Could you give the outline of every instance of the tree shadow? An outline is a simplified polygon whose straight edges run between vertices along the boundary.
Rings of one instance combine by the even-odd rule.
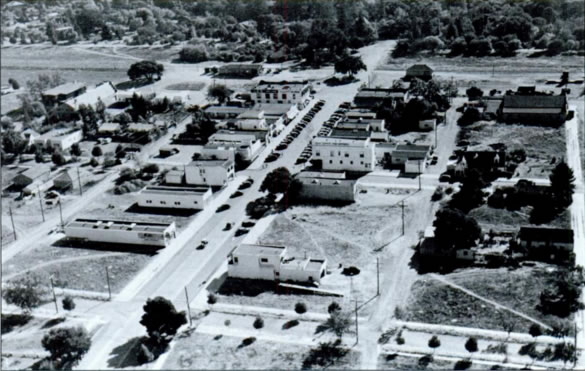
[[[1,334],[3,335],[9,333],[17,327],[21,327],[27,324],[33,317],[28,314],[1,314]]]
[[[147,342],[148,339],[145,335],[140,337],[134,337],[130,339],[125,343],[113,349],[110,355],[114,357],[108,358],[108,366],[113,368],[117,368],[134,367],[142,365],[138,360],[138,355],[141,345],[142,344]]]

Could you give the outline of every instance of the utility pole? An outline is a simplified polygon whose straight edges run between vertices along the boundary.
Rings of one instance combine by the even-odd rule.
[[[79,188],[80,196],[84,195],[83,194],[81,180],[80,178],[79,167],[75,168],[77,169],[77,173],[78,179]]]
[[[110,285],[109,272],[107,264],[105,267],[106,277],[107,285],[108,289],[109,299],[111,302],[111,287]]]
[[[379,259],[377,256],[376,260],[377,272],[377,296],[380,296],[380,280],[379,263]]]
[[[358,314],[357,299],[355,299],[355,319],[356,337],[356,344],[360,343],[359,342],[359,333],[358,318]]]
[[[42,216],[43,222],[45,222],[45,219],[43,206],[41,194],[40,187],[38,187],[38,195],[40,204],[40,208]]]
[[[404,202],[402,199],[401,203],[402,215],[402,235],[406,234],[405,233],[405,229],[404,216]]]
[[[492,67],[492,77],[496,76],[495,75],[495,64],[493,64]]]
[[[189,319],[190,327],[192,327],[192,321],[190,309],[190,302],[189,300],[187,287],[185,286],[184,290],[185,290],[186,301],[187,305]]]
[[[419,185],[418,189],[420,192],[421,188],[421,166],[420,161],[421,163],[420,159],[416,162],[418,162],[418,185]]]
[[[15,227],[14,223],[12,210],[10,206],[9,209],[9,210],[12,226],[14,238],[15,242],[17,240],[17,236]]]
[[[52,292],[55,305],[56,313],[58,313],[58,307],[57,300],[55,292],[55,290],[52,277],[51,275],[50,280],[50,281]]]
[[[62,230],[64,227],[64,225],[62,211],[61,201],[60,198],[58,202],[60,214],[61,226]]]
[[[435,125],[434,129],[435,133],[434,132],[435,136],[435,149],[437,149],[437,137],[438,133],[437,135],[438,127],[436,122],[435,120]],[[445,119],[446,121],[446,116]]]

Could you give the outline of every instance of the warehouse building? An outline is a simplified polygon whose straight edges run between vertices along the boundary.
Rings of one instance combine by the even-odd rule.
[[[165,186],[147,186],[139,193],[137,203],[139,207],[154,208],[185,209],[193,209],[200,210],[204,209],[212,195],[211,187],[187,187]]]

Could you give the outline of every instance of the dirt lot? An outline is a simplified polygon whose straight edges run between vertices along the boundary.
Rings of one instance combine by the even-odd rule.
[[[434,359],[432,362],[425,366],[419,364],[420,357],[415,357],[401,356],[397,354],[384,354],[379,357],[378,362],[378,368],[381,369],[404,370],[445,370],[454,369],[455,364],[456,362],[438,359]],[[488,370],[491,366],[477,363],[472,365],[472,369],[477,370]]]
[[[461,133],[466,132],[465,139],[473,146],[478,145],[483,147],[490,144],[503,143],[507,146],[507,151],[512,151],[516,149],[524,149],[528,159],[519,165],[514,176],[517,177],[540,178],[548,178],[550,172],[556,165],[566,154],[566,147],[564,127],[554,128],[519,125],[512,124],[512,125],[481,121],[467,127],[461,128]]]
[[[162,368],[167,369],[291,369],[300,369],[304,358],[310,350],[309,346],[286,344],[257,340],[249,346],[241,347],[242,342],[241,338],[225,336],[215,336],[197,333],[178,338],[172,352],[167,359]],[[352,351],[332,367],[337,368],[351,368],[356,363],[353,359],[356,355]]]
[[[415,283],[409,299],[409,305],[406,309],[407,320],[437,324],[446,324],[487,329],[504,330],[502,317],[492,304],[483,301],[427,276],[420,279]],[[551,274],[547,272],[547,265],[540,265],[533,268],[524,267],[510,272],[505,268],[488,270],[473,269],[456,272],[443,277],[448,280],[470,290],[476,294],[548,324],[552,323],[557,317],[545,315],[536,309],[541,291],[549,285]],[[523,332],[527,331],[532,322],[514,315],[504,316],[515,320],[515,332]]]

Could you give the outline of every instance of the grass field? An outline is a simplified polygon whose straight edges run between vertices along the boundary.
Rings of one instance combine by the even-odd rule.
[[[407,370],[449,370],[454,368],[456,362],[438,359],[434,359],[432,362],[425,366],[419,364],[420,357],[415,357],[401,356],[397,354],[382,354],[378,360],[378,369]],[[479,364],[472,364],[472,369],[477,370],[488,370],[491,366],[477,363]]]
[[[492,305],[452,287],[446,285],[429,277],[424,277],[415,283],[409,299],[409,305],[405,312],[408,320],[412,321],[499,330],[504,330],[502,315]],[[536,307],[539,302],[539,296],[542,290],[549,286],[552,273],[548,273],[544,265],[532,268],[522,268],[512,271],[505,269],[484,270],[476,269],[453,273],[445,276],[446,279],[470,290],[476,294],[548,324],[558,318],[542,314]],[[527,332],[532,322],[505,311],[507,318],[513,319],[515,323],[515,332]]]
[[[499,230],[509,230],[511,229],[518,230],[520,226],[525,226],[530,225],[529,218],[531,207],[525,207],[517,211],[509,211],[505,209],[497,209],[484,205],[469,212],[469,216],[475,218],[482,227],[484,231],[489,231],[490,229]],[[543,226],[566,228],[570,228],[570,212],[566,210],[556,218]]]
[[[461,133],[466,132],[464,138],[472,145],[486,146],[490,144],[503,143],[507,146],[507,150],[524,149],[527,156],[526,160],[519,165],[514,176],[518,177],[539,178],[548,178],[550,172],[566,154],[566,147],[564,127],[556,128],[507,124],[481,121],[461,129]]]

